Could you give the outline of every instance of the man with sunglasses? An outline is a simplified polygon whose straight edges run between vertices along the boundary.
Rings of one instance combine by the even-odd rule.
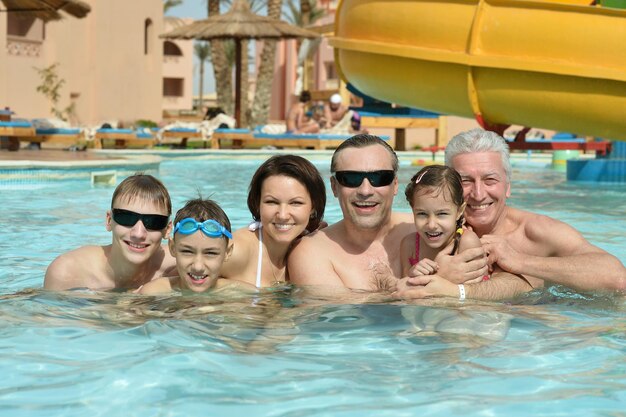
[[[301,239],[288,258],[289,280],[298,285],[308,285],[376,291],[393,288],[397,277],[401,276],[401,265],[399,246],[403,237],[415,230],[411,213],[392,213],[393,200],[398,190],[398,159],[392,148],[383,140],[373,135],[359,134],[344,141],[334,152],[331,163],[331,186],[334,196],[338,199],[343,215],[342,220]]]
[[[171,223],[169,219],[171,212],[171,202],[169,194],[163,184],[151,175],[137,174],[127,178],[119,184],[112,196],[111,210],[106,212],[106,229],[112,233],[112,244],[104,246],[85,246],[61,255],[52,262],[45,273],[44,288],[52,290],[64,290],[78,288],[86,288],[94,290],[129,289],[137,288],[153,279],[175,273],[175,260],[161,245],[163,239],[167,237],[171,229]]]

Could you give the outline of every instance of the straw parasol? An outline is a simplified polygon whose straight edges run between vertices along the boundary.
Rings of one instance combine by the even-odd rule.
[[[59,12],[60,10],[78,18],[83,18],[90,12],[91,8],[87,3],[79,0],[1,0],[7,10],[0,10],[0,11],[13,13],[24,16],[33,16],[41,19],[45,21],[59,20],[63,17]]]
[[[247,0],[234,0],[232,7],[227,13],[210,17],[175,29],[160,36],[167,39],[197,39],[201,40],[224,39],[234,39],[236,48],[235,103],[235,112],[236,126],[240,128],[241,72],[241,41],[248,39],[276,39],[313,38],[320,37],[315,32],[292,25],[284,21],[254,14],[250,10]]]

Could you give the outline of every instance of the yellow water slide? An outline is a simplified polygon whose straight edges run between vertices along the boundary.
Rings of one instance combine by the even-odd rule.
[[[343,0],[339,5],[335,22],[335,37],[331,39],[339,72],[344,79],[366,94],[392,103],[448,114],[475,118],[494,124],[513,124],[564,131],[626,141],[626,10],[587,5],[590,1],[464,0]]]

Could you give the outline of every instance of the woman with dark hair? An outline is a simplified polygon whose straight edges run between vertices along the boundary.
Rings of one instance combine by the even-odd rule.
[[[237,230],[233,235],[234,248],[231,256],[222,267],[222,276],[251,284],[257,287],[265,287],[287,282],[286,260],[292,243],[302,235],[317,230],[323,217],[326,201],[326,192],[324,183],[318,170],[307,159],[294,155],[277,155],[270,158],[261,165],[254,174],[249,187],[248,206],[254,220],[249,227]]]

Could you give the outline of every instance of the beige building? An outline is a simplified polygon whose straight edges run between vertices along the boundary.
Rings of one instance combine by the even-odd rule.
[[[163,44],[163,90],[162,111],[191,110],[193,103],[193,59],[194,49],[192,40],[162,40]],[[164,33],[168,32],[180,26],[193,22],[193,19],[187,18],[183,19],[174,17],[164,17]]]
[[[0,108],[10,107],[16,117],[27,118],[52,117],[52,102],[36,89],[43,81],[35,68],[45,68],[57,63],[56,73],[64,82],[59,90],[58,111],[73,105],[73,115],[69,120],[75,125],[93,125],[108,121],[132,122],[140,118],[160,122],[164,108],[191,108],[193,42],[164,43],[159,37],[165,30],[162,0],[86,0],[92,11],[83,20],[67,16],[62,20],[45,24],[37,19],[21,19],[12,13],[0,13],[0,78]]]

